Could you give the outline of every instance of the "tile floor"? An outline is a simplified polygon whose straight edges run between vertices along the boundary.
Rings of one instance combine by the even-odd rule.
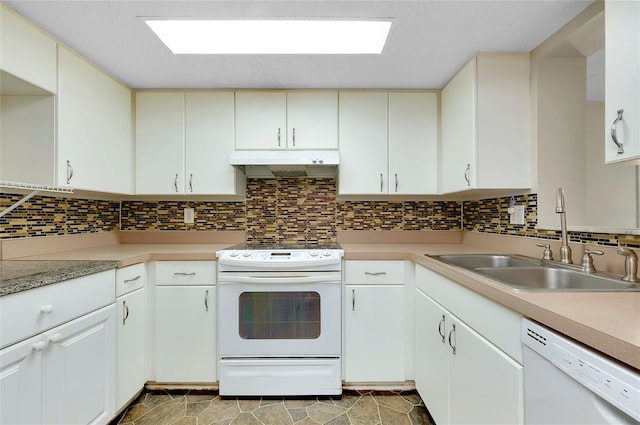
[[[284,425],[288,424],[305,425],[432,425],[430,418],[417,392],[391,392],[345,391],[341,397],[301,398],[238,398],[222,398],[215,392],[189,391],[146,391],[109,425]]]

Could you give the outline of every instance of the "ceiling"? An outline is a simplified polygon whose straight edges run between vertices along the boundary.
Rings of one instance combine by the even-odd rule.
[[[593,0],[473,0],[469,1],[449,0],[393,1],[330,0],[326,1],[299,0],[277,1],[259,0],[213,1],[97,0],[3,0],[4,3],[130,87],[136,89],[267,89],[340,88],[363,89],[440,89],[478,51],[530,51],[592,3]],[[210,18],[390,18],[393,24],[382,55],[173,55],[146,26],[139,17]]]

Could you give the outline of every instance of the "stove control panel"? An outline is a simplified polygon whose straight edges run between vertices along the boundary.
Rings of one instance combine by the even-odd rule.
[[[343,256],[343,250],[339,249],[300,249],[288,250],[284,249],[264,250],[240,249],[242,250],[222,250],[217,253],[219,260],[238,262],[248,261],[253,262],[276,263],[284,263],[307,262],[317,260],[332,260],[340,261]]]

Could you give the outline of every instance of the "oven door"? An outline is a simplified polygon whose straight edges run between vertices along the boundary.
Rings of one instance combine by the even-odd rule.
[[[310,273],[290,272],[252,272],[250,273],[220,273],[218,277],[218,302],[219,352],[221,358],[327,357],[340,357],[341,347],[341,272]]]

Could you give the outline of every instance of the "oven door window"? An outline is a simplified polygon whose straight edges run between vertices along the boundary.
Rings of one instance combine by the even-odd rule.
[[[320,295],[316,292],[306,292],[297,291],[293,292],[242,292],[239,297],[239,334],[242,339],[317,339],[320,335],[321,329],[321,302]]]

